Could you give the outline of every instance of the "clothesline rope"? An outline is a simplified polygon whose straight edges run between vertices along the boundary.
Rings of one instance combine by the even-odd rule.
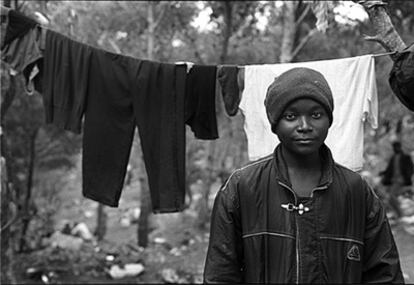
[[[397,53],[397,51],[391,51],[393,52],[389,52],[374,54],[368,54],[374,57],[377,57],[391,55]],[[237,65],[238,68],[245,69],[243,68],[247,65]],[[275,63],[273,64],[277,64],[279,63]],[[360,56],[362,56],[361,54]]]
[[[397,53],[397,51],[391,51],[393,52],[388,52],[376,54],[374,54],[371,56],[376,57],[390,55]]]

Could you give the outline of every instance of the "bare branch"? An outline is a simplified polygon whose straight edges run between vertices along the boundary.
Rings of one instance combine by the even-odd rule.
[[[303,21],[306,16],[311,9],[311,6],[308,4],[305,9],[299,17],[295,23],[295,25],[299,26]]]
[[[121,49],[119,47],[113,40],[114,39],[108,38],[108,41],[112,47],[115,51],[115,52],[120,54],[121,53],[122,53]]]
[[[160,23],[163,18],[168,6],[169,6],[172,4],[168,2],[163,2],[163,6],[161,11],[153,25],[154,25],[154,30],[158,27]]]
[[[371,36],[365,35],[364,38],[364,40],[369,41],[377,42],[381,44],[386,50],[387,48],[386,43],[384,41],[380,36]]]
[[[354,0],[354,2],[361,4],[368,14],[373,27],[375,31],[375,36],[365,37],[367,40],[379,42],[387,51],[399,51],[405,48],[406,45],[401,38],[395,29],[388,14],[385,7],[388,4],[383,1],[379,0],[372,1],[358,1]],[[393,60],[394,58],[392,55],[391,57]]]
[[[303,38],[301,40],[294,50],[291,55],[292,60],[293,59],[305,45],[313,35],[317,32],[317,28],[313,28],[313,29],[309,31],[307,35]]]

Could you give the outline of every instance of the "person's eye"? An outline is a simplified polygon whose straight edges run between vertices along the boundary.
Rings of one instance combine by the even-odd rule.
[[[317,119],[321,118],[322,116],[322,112],[313,112],[312,114],[312,118]]]
[[[285,113],[283,116],[286,120],[291,121],[295,119],[296,117],[294,113]]]

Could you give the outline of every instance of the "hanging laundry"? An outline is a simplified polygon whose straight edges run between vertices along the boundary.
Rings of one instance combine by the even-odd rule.
[[[117,208],[123,185],[135,128],[138,127],[145,165],[148,176],[153,212],[158,213],[175,212],[183,210],[185,191],[185,140],[184,105],[186,70],[186,65],[167,64],[137,59],[101,50],[93,49],[89,74],[87,103],[85,112],[83,146],[83,196]]]
[[[218,134],[215,105],[216,85],[216,77],[217,67],[212,65],[193,65],[189,71],[186,78],[185,113],[185,123],[190,126],[195,135],[195,138],[207,140],[218,139]]]
[[[12,9],[9,9],[7,15],[7,24],[5,37],[1,49],[2,49],[16,39],[23,37],[26,33],[38,26],[38,22],[21,13]]]
[[[138,127],[145,165],[148,176],[153,213],[179,212],[184,208],[185,186],[185,127],[186,119],[198,138],[213,139],[218,137],[215,113],[216,73],[216,66],[194,66],[187,70],[187,64],[170,64],[138,59],[109,52],[80,43],[49,29],[40,29],[44,32],[37,41],[40,47],[44,46],[43,58],[39,65],[36,88],[43,96],[47,123],[52,123],[64,129],[77,133],[81,133],[81,122],[84,117],[83,154],[83,196],[117,208],[122,191],[135,128]],[[186,93],[189,100],[186,105]]]
[[[81,133],[81,123],[84,116],[83,155],[82,168],[83,184],[83,196],[113,207],[117,207],[121,193],[135,129],[138,125],[146,170],[148,175],[153,213],[179,212],[184,208],[185,186],[185,126],[184,117],[186,82],[186,65],[168,64],[138,59],[109,52],[80,43],[56,32],[46,29],[44,58],[40,68],[42,72],[41,80],[43,97],[47,123],[52,123],[64,129],[77,133]]]
[[[239,87],[238,79],[239,67],[235,65],[219,65],[217,71],[217,77],[220,84],[220,89],[224,104],[226,112],[229,116],[235,116],[238,110],[241,97],[241,91]]]
[[[13,74],[23,74],[26,82],[25,87],[26,91],[29,95],[33,94],[34,89],[34,85],[33,81],[40,71],[38,67],[43,57],[43,52],[41,44],[43,35],[42,30],[36,21],[20,13],[13,10],[9,10],[7,16],[7,25],[3,43],[1,49],[1,59],[9,64],[12,70]]]
[[[414,43],[413,43],[397,54],[393,65],[389,75],[389,84],[394,93],[403,105],[407,107],[410,110],[414,112]]]
[[[81,124],[85,108],[86,100],[89,92],[93,92],[93,90],[89,90],[88,82],[90,67],[90,62],[92,51],[92,47],[78,42],[51,30],[47,30],[46,37],[43,65],[41,68],[43,73],[43,83],[42,90],[37,90],[42,93],[46,119],[46,123],[52,123],[59,127],[79,134],[81,131]]]
[[[272,133],[270,124],[267,119],[264,104],[264,100],[267,88],[278,75],[294,67],[306,67],[314,69],[322,73],[328,81],[332,90],[334,99],[333,124],[330,128],[326,142],[333,154],[335,161],[353,170],[361,170],[363,163],[363,146],[364,122],[368,121],[374,129],[378,126],[378,104],[374,58],[370,55],[349,58],[296,63],[255,65],[245,65],[245,80],[240,107],[245,117],[245,123],[244,127],[248,142],[248,154],[250,160],[255,160],[272,153],[279,141],[276,135]]]

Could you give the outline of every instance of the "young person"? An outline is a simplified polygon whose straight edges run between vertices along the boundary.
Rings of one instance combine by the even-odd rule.
[[[380,173],[383,176],[382,181],[383,185],[388,186],[389,204],[395,212],[397,218],[402,218],[402,212],[398,198],[398,196],[402,194],[405,186],[411,186],[412,182],[411,178],[414,172],[413,162],[412,161],[410,155],[404,153],[402,149],[401,142],[396,141],[392,144],[394,152],[389,161],[386,169]]]
[[[278,76],[268,88],[265,101],[266,112],[274,133],[278,136],[280,143],[276,147],[273,155],[262,159],[233,172],[217,194],[212,212],[210,240],[205,264],[204,283],[404,283],[398,253],[383,207],[377,197],[360,175],[334,162],[330,151],[324,142],[333,119],[332,113],[334,105],[330,87],[321,73],[308,68],[294,68]]]

